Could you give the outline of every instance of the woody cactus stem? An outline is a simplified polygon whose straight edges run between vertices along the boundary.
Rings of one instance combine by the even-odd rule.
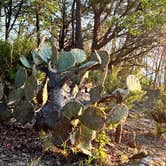
[[[60,116],[62,107],[66,104],[65,96],[63,92],[63,86],[66,82],[66,81],[75,77],[87,71],[87,70],[91,70],[94,66],[98,64],[98,62],[96,61],[89,61],[91,62],[87,62],[82,65],[78,67],[73,67],[69,70],[62,72],[58,73],[56,70],[51,68],[52,67],[46,68],[41,68],[40,70],[46,73],[46,74],[49,79],[48,85],[49,89],[49,94],[48,101],[43,107],[38,114],[36,120],[36,124],[35,126],[40,129],[40,128],[47,129],[54,129],[55,126],[56,128],[56,121],[57,123],[60,119]]]

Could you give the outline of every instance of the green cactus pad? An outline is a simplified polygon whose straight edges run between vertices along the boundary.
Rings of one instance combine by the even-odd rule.
[[[88,141],[94,140],[96,137],[96,131],[89,128],[82,124],[81,123],[80,132],[80,136],[84,139]]]
[[[69,52],[64,51],[60,53],[59,58],[57,64],[57,70],[58,72],[62,72],[70,68],[75,65],[75,59],[73,55]]]
[[[52,50],[51,46],[48,45],[50,44],[45,43],[47,44],[43,44],[39,49],[39,53],[38,51],[39,55],[44,62],[48,63],[51,58],[52,54]]]
[[[96,138],[96,131],[94,130],[92,130],[88,128],[82,124],[80,127],[79,135],[78,133],[77,136],[77,141],[76,139],[77,146],[83,153],[91,156],[92,154],[91,155],[92,146],[91,141]]]
[[[31,64],[29,62],[25,56],[21,56],[20,59],[21,63],[26,67],[28,68],[32,68]]]
[[[7,105],[4,103],[0,103],[0,123],[6,122],[5,123],[11,119],[12,115],[12,111],[8,109]]]
[[[74,118],[78,118],[77,117],[79,113],[83,107],[83,106],[80,102],[76,101],[70,101],[72,102],[68,102],[61,110],[63,116],[70,120]]]
[[[21,86],[21,88],[16,89],[12,91],[9,93],[8,102],[9,105],[15,103],[15,102],[19,102],[23,97],[24,95],[24,90]]]
[[[138,78],[134,75],[129,75],[126,80],[126,82],[127,86],[130,91],[140,91],[141,90],[141,86]]]
[[[29,77],[28,78],[25,84],[24,88],[25,96],[28,101],[33,99],[34,96],[35,98],[37,91],[37,82],[36,78],[32,75]]]
[[[56,123],[56,127],[54,129],[52,133],[53,138],[52,139],[54,140],[52,140],[55,145],[60,145],[62,144],[69,139],[71,131],[72,131],[72,126],[70,122],[71,121],[64,118],[62,120]]]
[[[109,63],[110,61],[110,57],[107,51],[101,50],[103,51],[97,51],[94,53],[92,53],[91,58],[91,60],[95,60],[96,62],[100,57],[100,62],[99,69],[103,70]]]
[[[27,101],[23,101],[18,105],[17,105],[14,111],[14,115],[18,122],[22,123],[23,124],[28,123],[26,122],[31,122],[31,121],[34,117],[35,112],[34,109],[33,105]]]
[[[108,118],[107,116],[106,124],[110,124],[112,125],[116,124],[120,124],[124,122],[125,122],[126,119],[128,115],[128,107],[124,104],[119,104],[115,105],[109,113]]]
[[[4,93],[4,87],[2,83],[0,83],[0,101],[3,97]]]
[[[40,56],[39,55],[38,51],[37,50],[33,50],[32,52],[32,56],[34,64],[38,65],[42,63],[42,60]]]
[[[110,60],[110,56],[107,51],[98,51],[98,53],[101,59],[100,69],[102,70],[109,64]]]
[[[102,96],[103,88],[102,86],[98,86],[93,88],[92,88],[89,93],[90,93],[90,98],[91,102],[95,102],[100,100]]]
[[[21,68],[16,72],[15,83],[16,87],[22,87],[20,86],[24,85],[25,82],[27,78],[27,73],[25,68]]]
[[[81,63],[85,61],[87,57],[85,52],[83,52],[85,51],[77,48],[76,48],[74,49],[73,49],[70,51],[73,56],[74,56],[76,63],[77,64]]]
[[[79,120],[87,127],[93,130],[99,130],[103,128],[104,124],[104,115],[102,111],[98,108],[93,106],[89,106],[88,108],[84,110],[81,116],[79,116]]]

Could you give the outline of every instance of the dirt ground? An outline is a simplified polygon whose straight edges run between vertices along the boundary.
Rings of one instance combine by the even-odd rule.
[[[31,129],[23,128],[20,126],[8,125],[0,126],[0,166],[56,166],[67,165],[71,166],[84,165],[88,165],[85,161],[89,158],[81,153],[77,154],[71,153],[65,153],[65,151],[60,148],[56,147],[52,147],[50,151],[43,151],[42,141],[37,132]],[[110,165],[114,166],[118,165],[129,166],[141,166],[141,161],[147,157],[154,162],[146,165],[153,166],[166,166],[166,141],[164,137],[160,138],[155,137],[153,133],[155,125],[155,123],[150,119],[142,117],[139,112],[131,111],[128,118],[126,123],[123,127],[122,140],[121,144],[116,144],[114,140],[114,131],[110,131],[109,134],[111,138],[110,144],[106,147],[109,158],[110,163],[105,164],[101,162],[96,163],[95,161],[92,165]],[[142,154],[142,152],[146,156],[138,157],[134,158],[133,154]]]

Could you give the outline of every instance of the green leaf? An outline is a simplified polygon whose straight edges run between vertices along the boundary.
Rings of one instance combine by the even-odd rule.
[[[21,63],[26,67],[28,68],[32,68],[31,64],[29,62],[25,56],[21,56],[20,59]]]

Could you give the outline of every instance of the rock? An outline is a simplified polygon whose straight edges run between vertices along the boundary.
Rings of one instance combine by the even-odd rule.
[[[139,163],[138,166],[165,166],[165,161],[163,161],[159,158],[154,157],[150,156],[149,156],[142,158]]]

